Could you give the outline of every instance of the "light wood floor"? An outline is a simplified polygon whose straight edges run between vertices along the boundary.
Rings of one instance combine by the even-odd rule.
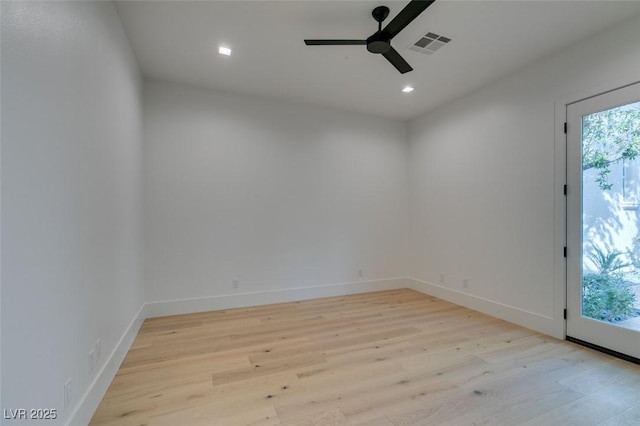
[[[158,426],[207,425],[222,426],[251,425],[309,426],[314,425],[521,425],[640,425],[640,367],[566,342],[560,341],[411,290],[397,290],[274,305],[150,319],[145,322],[92,420],[91,425],[141,425]]]

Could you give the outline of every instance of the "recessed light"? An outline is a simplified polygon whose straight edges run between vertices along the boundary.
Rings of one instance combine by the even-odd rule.
[[[222,55],[229,56],[231,55],[231,49],[227,47],[219,46],[218,53]]]
[[[409,93],[413,91],[414,89],[413,87],[409,86],[405,86],[402,90],[402,92],[407,93]]]

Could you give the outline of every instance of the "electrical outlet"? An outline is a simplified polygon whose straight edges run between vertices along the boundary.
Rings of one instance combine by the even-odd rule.
[[[359,269],[358,272],[358,277],[363,277],[363,269]]]
[[[95,348],[89,351],[89,374],[91,375],[93,372],[95,367],[96,355]]]
[[[65,409],[69,407],[71,403],[72,393],[72,379],[70,378],[65,382],[64,387],[64,407]]]
[[[445,281],[445,277],[444,273],[440,272],[439,275],[439,281],[440,283],[444,283]]]
[[[469,286],[469,278],[464,278],[463,281],[463,286],[464,288],[468,288]]]
[[[233,278],[232,283],[233,288],[239,288],[239,281],[238,279],[234,279]]]
[[[102,341],[100,338],[96,341],[95,347],[96,357],[96,361],[98,361],[101,359]]]

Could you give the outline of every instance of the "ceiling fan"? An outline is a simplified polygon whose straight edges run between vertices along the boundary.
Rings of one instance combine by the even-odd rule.
[[[372,14],[373,18],[378,22],[378,31],[365,40],[350,40],[320,39],[314,40],[304,39],[305,44],[309,46],[328,45],[366,45],[369,52],[376,54],[381,54],[402,74],[414,70],[391,45],[390,41],[401,31],[436,0],[413,0],[401,11],[382,30],[382,23],[388,16],[389,12],[389,8],[385,6],[380,6],[373,9]]]

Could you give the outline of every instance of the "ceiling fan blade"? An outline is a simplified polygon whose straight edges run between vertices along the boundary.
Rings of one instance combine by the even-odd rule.
[[[389,34],[391,39],[395,36],[425,10],[436,0],[412,0],[407,6],[395,16],[383,30],[385,32]]]
[[[309,40],[305,39],[304,41],[306,45],[310,46],[313,45],[366,45],[366,40],[313,40]]]
[[[413,69],[392,46],[388,51],[382,54],[391,64],[395,66],[398,71],[403,74],[412,71]]]

